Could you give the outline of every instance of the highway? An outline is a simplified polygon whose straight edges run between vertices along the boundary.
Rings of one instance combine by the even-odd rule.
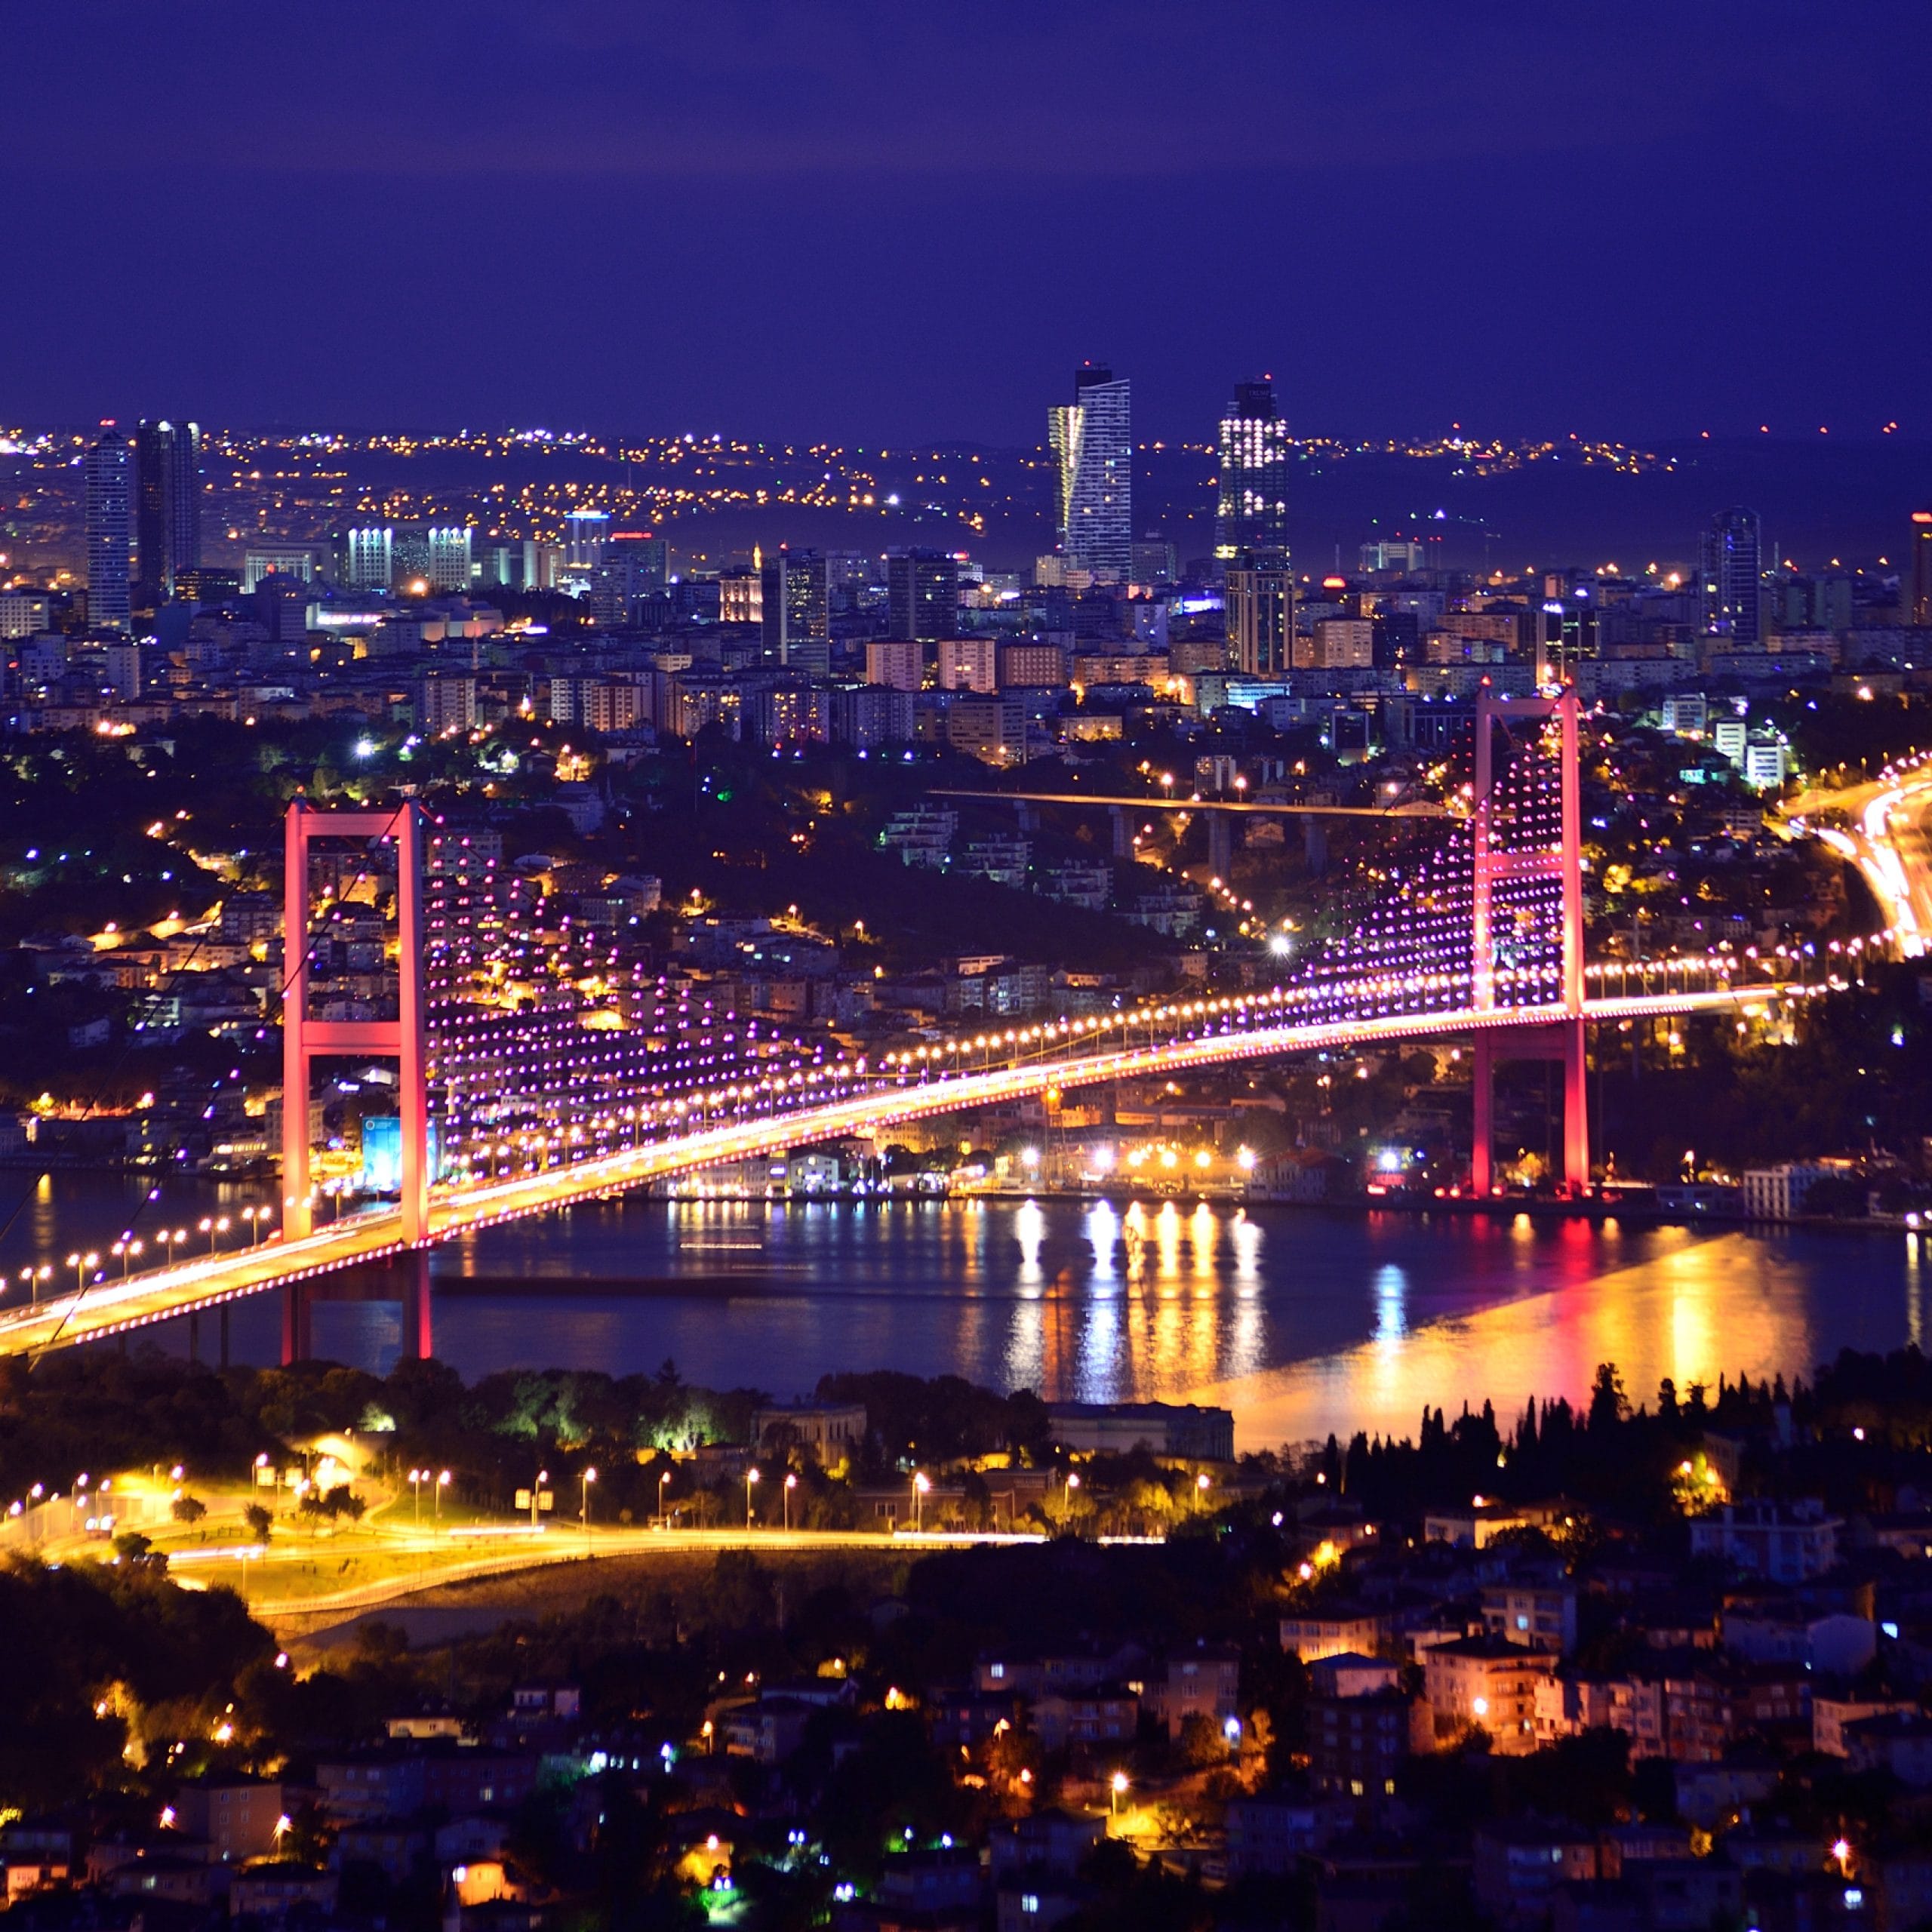
[[[1137,1045],[1107,1038],[1116,1022],[1072,1022],[1027,1030],[1041,1044],[998,1066],[964,1072],[906,1057],[899,1070],[858,1093],[735,1120],[521,1177],[434,1190],[429,1242],[642,1185],[675,1174],[851,1134],[870,1135],[905,1121],[1044,1094],[1050,1090],[1329,1048],[1357,1048],[1546,1023],[1562,1014],[1547,1002],[1474,1011],[1463,1008],[1285,1023],[1266,1016],[1273,995],[1183,1001],[1158,1011],[1175,1037]],[[114,1335],[405,1251],[399,1211],[386,1208],[355,1216],[291,1241],[275,1235],[255,1248],[185,1260],[120,1281],[103,1280],[0,1316],[0,1356],[27,1355]],[[1654,961],[1631,994],[1619,967],[1591,969],[1598,986],[1619,989],[1586,1001],[1585,1018],[1596,1023],[1748,1005],[1818,989],[1734,984],[1703,968],[1717,983],[1694,990],[1687,983],[1701,962],[1684,962],[1679,989],[1669,991],[1669,969]],[[1401,988],[1368,989],[1392,1004]]]
[[[1786,806],[1786,816],[1795,828],[1807,830],[1858,868],[1884,913],[1893,942],[1903,958],[1923,957],[1932,940],[1932,764],[1921,759],[1886,769],[1876,780],[1835,791],[1805,792]]]

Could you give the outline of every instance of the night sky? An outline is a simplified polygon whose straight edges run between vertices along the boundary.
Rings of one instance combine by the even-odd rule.
[[[231,424],[568,426],[836,440],[1034,441],[1083,355],[1131,375],[1143,434],[1204,436],[1237,376],[1272,371],[1297,430],[1356,436],[1444,429],[1643,438],[1774,432],[1932,438],[1931,5],[1918,0],[1294,0],[1116,4],[568,0],[19,0],[7,13],[9,296],[0,308],[0,419],[39,422],[179,412]]]

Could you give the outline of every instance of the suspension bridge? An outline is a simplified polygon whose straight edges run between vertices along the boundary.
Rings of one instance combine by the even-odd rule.
[[[405,1257],[405,1348],[431,1352],[427,1251],[449,1238],[716,1164],[1078,1087],[1307,1053],[1457,1038],[1474,1049],[1473,1193],[1492,1191],[1493,1069],[1505,1059],[1552,1060],[1563,1069],[1563,1178],[1572,1194],[1590,1186],[1585,1050],[1589,1026],[1753,1005],[1817,989],[1793,984],[1785,959],[1727,951],[1638,963],[1586,961],[1577,697],[1479,697],[1471,809],[1421,855],[1378,866],[1375,903],[1273,986],[937,1036],[874,1056],[844,1054],[722,1010],[691,1012],[689,999],[620,970],[618,954],[598,940],[558,964],[556,937],[520,934],[500,894],[484,891],[456,834],[432,833],[419,805],[339,814],[293,804],[286,825],[285,949],[281,1227],[256,1245],[90,1282],[0,1316],[0,1354],[36,1353],[279,1292],[285,1360],[306,1355],[309,1284],[355,1265]],[[394,1063],[395,1195],[328,1220],[328,1184],[315,1184],[318,1066]]]

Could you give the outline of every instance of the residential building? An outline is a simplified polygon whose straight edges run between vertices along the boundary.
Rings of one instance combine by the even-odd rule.
[[[1769,1500],[1748,1500],[1724,1504],[1708,1515],[1693,1519],[1690,1524],[1691,1556],[1717,1556],[1740,1571],[1775,1582],[1795,1583],[1826,1573],[1836,1563],[1841,1520],[1826,1516],[1821,1505],[1810,1500],[1791,1505]]]
[[[943,638],[936,646],[936,679],[939,689],[990,694],[998,689],[998,641],[990,635]]]
[[[1412,1713],[1417,1708],[1406,1694],[1392,1686],[1358,1695],[1312,1696],[1305,1706],[1309,1772],[1317,1792],[1357,1798],[1392,1797],[1398,1770],[1411,1749]]]
[[[1575,1648],[1577,1639],[1577,1590],[1572,1583],[1544,1585],[1508,1583],[1486,1587],[1482,1593],[1484,1629],[1523,1648],[1553,1651],[1566,1656]]]
[[[1432,1644],[1423,1654],[1426,1694],[1438,1739],[1451,1740],[1477,1727],[1490,1734],[1494,1750],[1503,1755],[1524,1755],[1537,1749],[1536,1719],[1538,1685],[1553,1676],[1558,1660],[1553,1653],[1527,1651],[1492,1633]]]
[[[1317,620],[1312,626],[1310,661],[1312,668],[1327,669],[1371,668],[1374,663],[1374,623],[1367,618],[1330,617]]]
[[[912,637],[868,640],[866,645],[866,684],[902,692],[916,692],[921,688],[924,666],[924,645]]]
[[[1019,700],[992,696],[955,701],[946,714],[946,740],[953,749],[984,763],[1003,768],[1025,761],[1026,730],[1024,709]]]

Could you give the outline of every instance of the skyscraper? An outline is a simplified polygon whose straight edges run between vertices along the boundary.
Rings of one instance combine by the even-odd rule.
[[[1703,535],[1700,574],[1703,630],[1707,635],[1727,636],[1737,645],[1753,648],[1761,642],[1760,523],[1755,512],[1741,507],[1718,513]]]
[[[179,577],[198,568],[201,562],[200,432],[194,423],[143,420],[138,423],[135,447],[135,533],[140,581],[143,599],[158,602],[174,598]]]
[[[816,550],[793,551],[784,548],[761,559],[762,657],[764,663],[824,675],[829,669],[829,629],[827,573],[825,558]]]
[[[127,631],[131,620],[131,466],[130,447],[125,437],[109,424],[87,453],[84,466],[85,544],[89,622],[93,628]]]
[[[889,555],[886,559],[888,608],[888,638],[898,640],[937,640],[953,637],[958,632],[958,564],[951,555],[938,550],[915,549]]]
[[[1909,559],[1901,577],[1906,621],[1915,626],[1932,626],[1932,509],[1912,512]]]
[[[1104,367],[1087,363],[1075,373],[1075,401],[1069,405],[1055,405],[1049,411],[1049,442],[1058,472],[1058,535],[1062,554],[1070,561],[1103,579],[1126,582],[1131,573],[1131,384]]]
[[[1294,583],[1286,551],[1244,549],[1227,569],[1224,595],[1227,638],[1236,667],[1250,677],[1277,677],[1290,669],[1294,631]]]
[[[1237,383],[1233,399],[1220,425],[1218,445],[1219,481],[1216,556],[1226,561],[1251,551],[1287,551],[1287,517],[1290,456],[1287,427],[1279,412],[1270,378]]]

